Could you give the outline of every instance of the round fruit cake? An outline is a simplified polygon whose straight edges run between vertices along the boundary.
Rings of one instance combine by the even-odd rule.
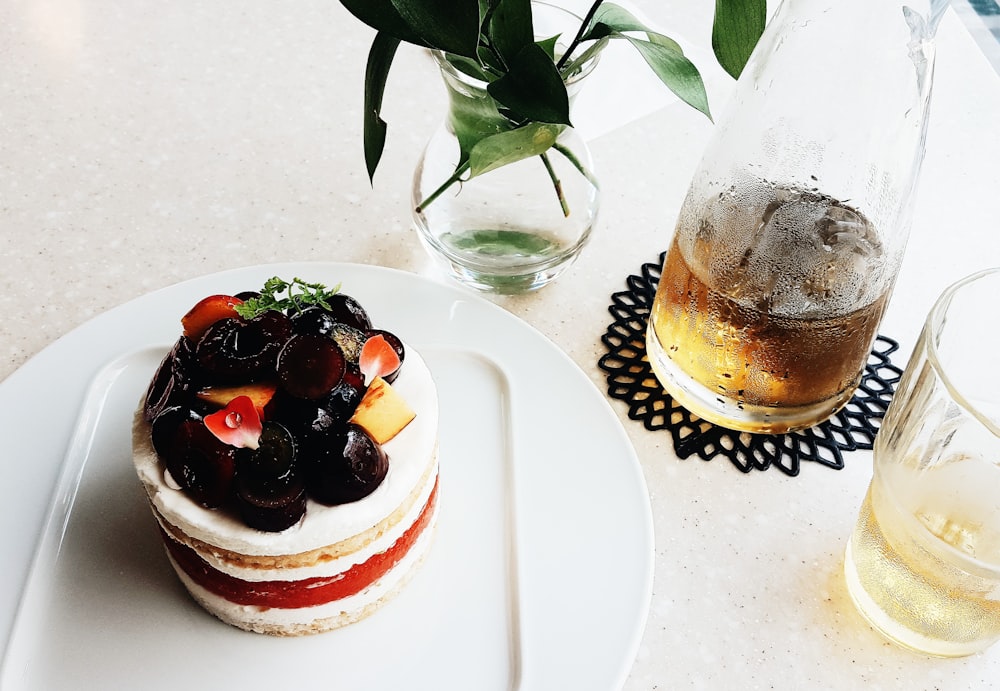
[[[273,278],[258,292],[210,296],[197,303],[182,319],[183,333],[159,367],[133,419],[133,461],[159,527],[170,563],[193,598],[219,619],[245,630],[277,635],[302,635],[330,630],[366,617],[401,589],[429,549],[437,512],[438,476],[437,451],[438,405],[435,384],[422,358],[391,332],[373,328],[366,311],[354,298],[319,284]]]

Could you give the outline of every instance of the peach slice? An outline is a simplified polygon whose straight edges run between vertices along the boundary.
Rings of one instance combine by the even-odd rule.
[[[237,397],[244,396],[250,398],[260,417],[265,418],[264,408],[272,399],[277,389],[277,384],[273,382],[258,382],[244,385],[227,387],[208,387],[197,392],[195,397],[223,409]]]
[[[375,377],[353,414],[351,421],[364,428],[377,443],[383,444],[394,437],[415,418],[415,413],[399,393],[380,377]]]
[[[181,318],[184,335],[197,342],[209,327],[216,322],[226,318],[234,318],[239,316],[234,308],[244,302],[238,298],[227,295],[213,295],[202,299]]]

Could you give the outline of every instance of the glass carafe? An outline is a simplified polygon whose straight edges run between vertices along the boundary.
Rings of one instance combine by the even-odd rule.
[[[829,417],[849,401],[858,384],[897,274],[908,234],[914,191],[923,155],[934,62],[934,33],[948,0],[786,0],[777,10],[741,76],[724,119],[720,121],[692,181],[666,257],[647,333],[647,351],[653,370],[667,391],[692,413],[724,427],[751,432],[776,433],[809,427]]]

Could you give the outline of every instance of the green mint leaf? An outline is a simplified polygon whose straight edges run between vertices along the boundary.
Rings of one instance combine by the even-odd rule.
[[[269,310],[285,312],[292,309],[299,311],[313,305],[320,305],[329,310],[328,298],[340,291],[340,284],[331,289],[320,283],[308,283],[297,277],[290,283],[278,277],[273,277],[265,281],[259,297],[248,299],[234,308],[240,317],[249,320]],[[288,294],[282,297],[283,292]]]
[[[259,299],[255,298],[251,298],[234,307],[235,310],[239,316],[245,319],[251,319],[259,313]]]
[[[712,44],[718,62],[734,79],[738,78],[764,29],[766,21],[766,0],[716,0],[713,25]]]

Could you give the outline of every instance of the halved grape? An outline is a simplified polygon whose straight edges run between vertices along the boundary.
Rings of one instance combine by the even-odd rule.
[[[187,406],[170,406],[161,411],[151,422],[151,441],[155,451],[160,458],[166,458],[175,434],[181,423],[190,420],[200,423],[203,419],[203,412]]]
[[[291,319],[295,333],[326,336],[337,322],[330,312],[319,306],[311,306],[299,312],[297,312],[291,315]]]
[[[321,401],[298,398],[279,388],[272,399],[265,408],[264,418],[282,424],[292,435],[297,443],[300,436],[318,433],[324,433],[337,423]]]
[[[143,410],[145,421],[150,422],[168,407],[188,401],[194,386],[193,380],[196,369],[194,358],[194,346],[187,337],[181,336],[161,362],[147,390]]]
[[[237,457],[236,491],[237,505],[245,522],[249,527],[268,532],[276,532],[284,530],[298,521],[306,510],[306,497],[304,485],[296,469],[296,450],[292,435],[281,425],[274,422],[264,422],[259,447],[255,450],[244,449]]]
[[[359,359],[360,353],[366,339],[366,333],[349,325],[339,323],[335,323],[331,328],[328,336],[334,340],[341,349],[348,361],[357,363]]]
[[[306,511],[307,505],[307,494],[301,482],[296,488],[296,492],[288,499],[280,502],[271,500],[262,500],[237,493],[237,507],[244,522],[248,527],[265,532],[280,532],[298,523]]]
[[[344,293],[338,293],[328,298],[329,311],[337,322],[350,326],[365,333],[372,328],[372,323],[366,311],[356,299]]]
[[[369,495],[381,484],[388,470],[388,459],[383,449],[360,427],[352,423],[345,426],[345,431],[338,443],[327,448],[311,458],[303,468],[308,493],[315,501],[329,505],[337,505],[357,501]]]
[[[332,420],[339,424],[345,424],[354,413],[366,389],[363,379],[357,364],[348,362],[343,378],[326,397],[322,399],[323,408],[328,412]]]
[[[229,498],[235,472],[235,448],[218,440],[201,421],[187,420],[179,425],[170,444],[164,462],[171,475],[178,484],[194,501],[207,508],[218,508]]]
[[[268,310],[247,322],[236,318],[223,319],[210,326],[197,345],[198,362],[207,371],[222,381],[252,381],[272,375],[279,352],[292,334],[291,320],[280,312]]]
[[[279,353],[277,363],[277,371],[280,383],[286,391],[296,397],[308,399],[317,399],[329,393],[340,381],[344,375],[346,363],[343,354],[333,341],[325,337],[305,334],[299,334],[290,338]]]

